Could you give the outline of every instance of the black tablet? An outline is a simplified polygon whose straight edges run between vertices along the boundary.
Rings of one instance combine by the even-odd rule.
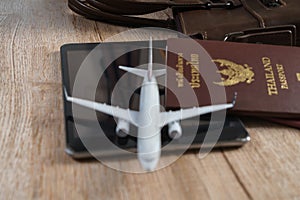
[[[115,132],[116,126],[116,122],[113,117],[100,113],[96,113],[96,119],[92,119],[84,117],[74,120],[72,109],[72,104],[64,99],[64,108],[66,139],[66,152],[74,158],[88,158],[92,156],[90,152],[91,150],[94,156],[98,152],[109,157],[120,156],[120,151],[113,152],[103,141],[109,140],[110,144],[127,151],[135,152],[137,144],[136,135],[136,127],[130,125],[130,135],[120,138]],[[195,149],[203,147],[239,147],[251,140],[247,131],[239,118],[232,116],[226,116],[225,121],[216,121],[210,122],[210,115],[184,120],[180,122],[183,133],[181,137],[174,142],[168,135],[168,127],[164,127],[161,132],[162,147],[169,144],[167,150],[171,152],[184,148],[188,145],[190,149]],[[103,68],[103,72],[96,85],[92,86],[87,79],[84,85],[81,98],[86,94],[94,92],[94,101],[111,104],[111,96],[115,86],[119,79],[123,76],[123,72],[118,68],[119,65],[132,66],[132,67],[142,65],[147,63],[147,53],[148,41],[143,42],[121,42],[101,43],[101,49],[98,53],[103,55],[98,60],[93,57],[93,67],[96,69]],[[84,44],[66,44],[61,47],[61,58],[63,86],[71,96],[79,70],[83,63],[90,59],[89,55],[100,43],[86,43]],[[164,64],[165,62],[165,51],[166,41],[154,41],[153,45],[154,49],[154,62]],[[133,93],[128,102],[120,107],[128,106],[130,109],[137,110],[139,106],[139,87]],[[217,130],[222,125],[221,133],[216,143],[206,139],[208,128]],[[161,103],[163,107],[164,102],[165,88],[160,86]],[[104,134],[97,134],[93,128],[95,123],[100,126]],[[117,87],[125,87],[119,91],[124,90],[136,80],[127,80],[127,83]],[[93,141],[94,146],[86,148],[85,142]],[[85,128],[80,129],[81,133],[79,134],[75,124],[80,122],[80,126]],[[96,91],[89,91],[89,87],[94,89],[96,86]],[[196,134],[188,134],[195,131],[196,129]],[[214,134],[214,131],[210,132],[210,134]]]

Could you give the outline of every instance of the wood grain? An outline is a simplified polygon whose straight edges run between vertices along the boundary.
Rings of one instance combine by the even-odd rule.
[[[234,170],[242,184],[246,187],[250,195],[255,199],[298,199],[300,195],[299,193],[300,163],[299,155],[300,149],[300,138],[299,131],[292,128],[288,128],[273,124],[271,128],[266,128],[272,124],[265,122],[260,123],[248,122],[248,129],[251,133],[252,139],[251,143],[245,146],[242,151],[225,151],[225,156],[234,168]],[[239,162],[240,159],[243,162]]]
[[[219,150],[211,153],[203,159],[198,158],[197,152],[186,154],[171,165],[156,172],[145,174],[135,174],[119,172],[98,162],[79,162],[72,159],[64,153],[65,143],[62,94],[61,89],[61,76],[59,48],[66,43],[95,42],[107,40],[116,34],[130,29],[87,20],[73,13],[68,9],[66,0],[39,0],[16,1],[2,0],[0,4],[0,65],[1,69],[0,80],[0,112],[0,147],[1,153],[0,172],[0,193],[1,199],[162,199],[300,199],[300,193],[300,134],[298,130],[260,121],[246,119],[245,122],[248,130],[252,136],[252,141],[243,148],[232,150]],[[130,40],[129,36],[122,35],[111,39]],[[131,35],[132,39],[140,39],[144,35]],[[129,166],[133,164],[130,160],[119,164]],[[161,17],[166,13],[159,13],[155,17]],[[166,158],[162,158],[161,162],[165,162]]]

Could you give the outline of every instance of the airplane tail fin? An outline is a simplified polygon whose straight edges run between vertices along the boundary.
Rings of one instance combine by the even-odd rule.
[[[123,66],[119,66],[119,68],[123,70],[134,74],[138,76],[140,76],[144,78],[147,76],[149,81],[151,80],[153,75],[156,77],[166,74],[166,70],[164,69],[157,70],[153,70],[153,50],[152,41],[152,37],[150,37],[149,44],[148,64],[148,70],[133,68]]]
[[[153,49],[152,42],[152,38],[151,36],[149,42],[149,46],[148,61],[148,80],[151,80],[153,73]]]

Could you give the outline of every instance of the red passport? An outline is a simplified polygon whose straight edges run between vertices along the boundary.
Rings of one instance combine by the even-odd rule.
[[[294,47],[280,46],[257,44],[234,43],[214,41],[197,41],[189,39],[169,39],[167,42],[168,51],[167,56],[167,77],[166,106],[171,109],[182,107],[200,106],[223,103],[232,101],[235,92],[237,92],[237,99],[234,107],[231,112],[242,115],[275,117],[299,119],[300,115],[300,47]]]

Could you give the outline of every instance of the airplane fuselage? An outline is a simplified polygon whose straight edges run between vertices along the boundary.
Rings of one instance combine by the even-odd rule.
[[[154,76],[149,80],[145,77],[144,81],[142,85],[140,97],[140,112],[138,122],[139,120],[138,134],[138,138],[137,147],[139,152],[138,157],[144,169],[149,170],[153,170],[157,164],[160,157],[161,145],[161,141],[160,128],[158,125],[160,121],[159,115],[160,111],[160,102],[159,91],[158,87],[157,82]]]

